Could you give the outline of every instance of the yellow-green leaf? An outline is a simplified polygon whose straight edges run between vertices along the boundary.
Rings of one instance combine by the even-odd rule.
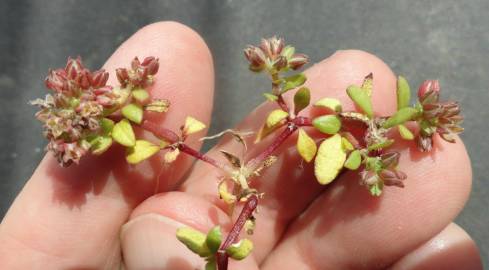
[[[243,239],[238,242],[229,246],[226,250],[226,253],[232,258],[236,260],[241,260],[245,258],[252,252],[253,248],[253,243],[248,239]]]
[[[354,150],[356,151],[351,152],[344,164],[344,168],[345,167],[351,170],[355,170],[358,169],[361,164],[361,154],[359,150]]]
[[[368,146],[368,150],[371,151],[380,149],[384,149],[390,146],[394,143],[394,140],[390,139],[387,139],[387,140]]]
[[[264,123],[258,132],[256,137],[254,143],[258,143],[259,142],[272,133],[279,128],[280,128],[280,125],[277,125],[272,127],[268,127],[266,123]]]
[[[143,116],[143,110],[141,106],[133,103],[132,103],[124,106],[121,110],[122,115],[133,122],[139,124],[142,122]]]
[[[100,127],[101,125],[103,135],[110,135],[114,126],[114,121],[110,119],[106,118],[102,118],[100,121]]]
[[[404,77],[400,76],[399,75],[397,82],[397,106],[398,110],[409,106],[410,98],[410,87],[407,81]]]
[[[197,254],[202,257],[206,257],[212,254],[206,244],[206,235],[198,231],[191,228],[185,227],[177,229],[177,234],[176,232],[177,239],[189,248],[193,252]]]
[[[112,138],[108,136],[104,135],[106,136],[97,136],[94,140],[90,141],[91,145],[91,147],[90,149],[93,154],[98,155],[99,155],[105,152],[112,144]]]
[[[180,150],[177,148],[172,150],[171,150],[165,153],[164,157],[164,161],[167,163],[171,163],[175,161],[179,155],[180,154]]]
[[[351,142],[346,138],[344,137],[342,137],[342,144],[344,149],[350,151],[354,150],[355,149]]]
[[[366,91],[359,87],[354,85],[347,87],[347,93],[349,97],[353,100],[358,107],[360,107],[363,112],[370,118],[372,118],[374,114],[373,113],[373,109],[370,97]]]
[[[327,134],[335,134],[340,130],[341,126],[341,122],[338,116],[334,115],[324,115],[313,119],[312,123],[314,127],[320,131],[321,132]]]
[[[390,128],[397,125],[402,124],[407,121],[411,120],[416,116],[418,111],[415,109],[411,107],[406,107],[399,110],[392,116],[385,121],[382,126],[384,128]]]
[[[294,111],[296,115],[305,108],[309,105],[310,101],[310,91],[309,89],[305,87],[302,87],[295,93],[294,98]]]
[[[132,95],[135,100],[140,104],[144,104],[149,101],[150,97],[149,93],[144,89],[142,88],[137,88],[132,91]]]
[[[200,131],[206,128],[206,125],[193,117],[187,116],[185,122],[183,129],[183,133],[186,135],[192,134]]]
[[[399,132],[402,138],[406,140],[413,140],[414,138],[414,136],[412,132],[405,126],[401,124],[399,124],[398,127]]]
[[[154,99],[153,101],[148,104],[145,105],[144,109],[148,111],[163,113],[168,111],[170,104],[170,103],[168,100],[164,99]]]
[[[265,93],[263,94],[268,101],[274,102],[278,100],[278,96],[275,95],[270,93]]]
[[[143,140],[137,140],[134,146],[129,148],[128,148],[127,152],[126,157],[127,162],[131,164],[136,164],[150,157],[156,153],[160,150],[160,147],[147,141]]]
[[[266,126],[270,128],[275,126],[283,120],[287,118],[289,115],[288,113],[282,110],[278,109],[277,110],[273,110],[268,116],[266,120]]]
[[[297,147],[298,151],[301,156],[306,162],[310,162],[314,157],[315,156],[317,151],[317,147],[315,142],[303,129],[299,129],[299,131],[297,143]]]
[[[130,123],[127,119],[124,119],[114,125],[114,127],[112,131],[112,138],[117,142],[122,145],[130,147],[134,146],[136,142],[135,135],[132,127]]]
[[[343,148],[342,142],[342,138],[339,134],[335,134],[335,135],[324,140],[319,147],[315,161],[315,175],[317,179],[320,184],[324,185],[328,184],[334,180],[343,166],[346,159],[346,154]]]
[[[215,226],[209,231],[206,237],[206,244],[209,249],[211,252],[212,253],[216,253],[218,250],[221,244],[222,240],[222,235],[221,231],[220,226]]]
[[[341,103],[338,99],[330,98],[322,98],[315,103],[314,106],[319,107],[326,108],[334,112],[340,112],[342,111],[342,107]]]
[[[237,201],[237,197],[228,191],[228,187],[226,181],[224,180],[220,182],[218,186],[218,191],[221,199],[227,204],[232,204]]]
[[[377,196],[377,197],[381,195],[382,194],[383,186],[384,186],[382,181],[378,181],[378,182],[370,186],[369,185],[369,190],[372,196]]]
[[[290,90],[300,86],[304,84],[307,79],[305,75],[302,73],[298,73],[300,74],[293,75],[289,77],[284,78],[284,85],[281,93],[283,94],[284,93]]]

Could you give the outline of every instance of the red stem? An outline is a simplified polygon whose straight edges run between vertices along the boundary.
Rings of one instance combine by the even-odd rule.
[[[180,142],[180,137],[174,132],[170,130],[158,125],[146,120],[140,126],[144,129],[152,133],[156,136],[169,142],[171,144]],[[232,171],[230,167],[194,149],[190,147],[184,143],[178,143],[178,149],[183,152],[195,158],[205,162],[215,167],[223,170],[227,172]]]
[[[240,233],[246,222],[252,215],[258,204],[258,197],[255,195],[251,195],[247,200],[241,212],[233,226],[230,232],[218,251],[216,255],[217,258],[218,270],[227,270],[228,263],[228,256],[225,251],[228,247],[236,241]]]

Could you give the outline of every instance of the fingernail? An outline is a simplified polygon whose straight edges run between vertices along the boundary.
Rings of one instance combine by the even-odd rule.
[[[135,218],[124,225],[121,231],[121,243],[126,270],[137,269],[171,269],[190,270],[202,268],[203,262],[200,258],[191,252],[182,244],[176,239],[176,230],[181,227],[185,227],[185,225],[166,217],[156,214],[146,214]]]

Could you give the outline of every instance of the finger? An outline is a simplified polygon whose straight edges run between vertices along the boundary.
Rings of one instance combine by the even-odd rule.
[[[0,228],[0,269],[27,269],[33,266],[48,269],[88,268],[92,269],[109,268],[119,261],[119,228],[126,220],[131,210],[142,200],[155,192],[156,180],[159,176],[161,189],[166,190],[171,189],[191,164],[192,159],[182,159],[169,169],[162,166],[161,156],[156,156],[138,166],[129,166],[125,161],[123,148],[115,148],[101,156],[84,158],[79,166],[61,168],[50,154],[47,154],[12,206],[4,219]],[[170,111],[158,119],[154,120],[175,131],[183,122],[186,115],[192,115],[205,122],[209,121],[213,97],[213,75],[212,60],[208,49],[200,37],[187,27],[171,22],[151,24],[140,30],[124,43],[111,57],[103,67],[112,73],[110,82],[116,84],[114,71],[116,67],[126,67],[135,56],[143,57],[150,56],[158,57],[160,61],[160,68],[151,91],[152,97],[169,99],[172,103]]]
[[[386,189],[380,198],[371,197],[359,183],[358,172],[348,172],[335,181],[333,185],[314,201],[304,214],[290,225],[281,242],[263,265],[263,269],[277,269],[283,266],[288,269],[289,265],[285,266],[282,257],[302,265],[304,269],[383,269],[431,238],[449,224],[461,210],[469,195],[471,184],[471,173],[469,160],[463,143],[458,138],[454,145],[437,139],[434,153],[422,154],[416,151],[412,142],[400,142],[392,148],[402,153],[399,166],[408,176],[405,189],[393,188]],[[308,250],[307,254],[302,250]]]
[[[313,174],[313,164],[303,163],[295,148],[296,136],[292,136],[273,154],[278,156],[278,161],[269,168],[265,169],[261,176],[252,181],[252,187],[265,194],[259,205],[259,211],[257,215],[257,229],[253,237],[256,245],[254,255],[258,262],[263,260],[281,237],[289,222],[299,214],[320,194],[324,187],[318,184]],[[307,70],[307,85],[311,90],[312,102],[323,97],[332,97],[340,99],[345,110],[354,110],[354,105],[348,97],[345,90],[350,84],[360,84],[366,75],[373,71],[375,89],[373,93],[373,99],[375,103],[380,104],[382,99],[394,100],[396,80],[391,70],[379,59],[368,53],[350,50],[337,52],[327,59]],[[205,197],[224,208],[217,195],[218,176],[223,174],[217,170],[209,171],[207,164],[197,164],[195,169],[183,185],[182,190],[194,194]],[[244,131],[257,131],[268,113],[277,105],[268,103],[259,107],[247,117],[237,129]],[[223,158],[218,150],[225,150],[234,153],[241,153],[240,145],[229,139],[225,139],[207,154],[218,159]],[[278,133],[258,144],[248,141],[249,149],[247,155],[248,159],[256,156],[269,146]],[[396,105],[388,104],[376,107],[376,113],[380,115],[386,114],[393,111]],[[290,105],[292,96],[288,94],[286,98]],[[313,114],[311,110],[305,110],[304,115]],[[307,131],[317,135],[313,129]]]
[[[456,269],[479,270],[483,268],[478,249],[474,241],[464,230],[452,222],[442,231],[426,243],[412,251],[406,255],[393,265],[390,269],[395,270],[418,270],[441,269]]]
[[[257,215],[257,229],[252,237],[255,244],[255,250],[252,256],[258,263],[263,260],[280,238],[288,223],[306,208],[309,203],[320,193],[323,187],[318,184],[311,172],[311,165],[305,165],[304,169],[299,168],[301,161],[295,150],[295,138],[291,137],[275,154],[279,156],[278,162],[264,172],[262,176],[251,184],[266,195],[260,202],[260,210]],[[344,92],[346,87],[354,83],[359,85],[367,74],[374,72],[374,82],[376,89],[373,98],[378,104],[383,96],[389,99],[395,99],[395,79],[390,70],[381,60],[367,53],[358,51],[341,51],[306,71],[308,78],[308,85],[312,90],[313,100],[326,96],[339,98],[343,101],[345,109],[353,109],[353,105]],[[204,232],[217,223],[229,226],[230,219],[218,220],[212,218],[216,212],[223,214],[224,208],[217,198],[217,186],[219,177],[223,174],[204,163],[198,163],[184,184],[182,189],[189,195],[179,195],[189,198],[188,207],[171,207],[171,200],[167,201],[164,196],[153,197],[145,202],[136,209],[131,218],[150,213],[156,213],[200,230]],[[143,242],[146,234],[143,225],[140,229],[134,230],[140,233],[141,237],[132,237],[141,241],[136,242],[123,240],[124,257],[135,256],[132,260],[140,262],[151,260],[144,255],[158,257],[158,262],[154,266],[163,267],[170,258],[197,258],[196,255],[183,254],[178,251],[170,252],[166,250],[165,255],[148,251],[137,254],[129,252],[125,247],[144,246]],[[243,131],[256,131],[264,120],[268,112],[274,107],[270,104],[261,106],[249,115],[237,129]],[[208,154],[214,158],[223,160],[218,150],[222,149],[235,153],[240,153],[241,147],[230,139],[225,138],[212,150]],[[183,246],[175,238],[176,226],[166,231],[173,232],[154,241],[170,246]],[[249,144],[248,157],[252,157],[263,150],[265,146],[270,144],[270,139],[257,145]],[[377,114],[385,114],[394,109],[394,105],[387,104],[378,107]],[[133,269],[137,269],[140,264],[133,264]],[[191,213],[182,218],[182,213]],[[205,210],[197,211],[201,207]]]

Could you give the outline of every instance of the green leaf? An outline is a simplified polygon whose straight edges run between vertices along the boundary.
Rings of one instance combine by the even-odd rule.
[[[328,184],[334,180],[343,166],[346,159],[346,154],[343,148],[342,142],[342,138],[339,134],[335,134],[335,135],[324,140],[319,147],[315,161],[315,175],[317,179],[320,184],[324,185]]]
[[[160,150],[160,147],[147,141],[143,140],[137,140],[134,146],[129,148],[128,148],[127,152],[126,157],[127,162],[131,164],[136,164],[150,157],[156,153]]]
[[[361,87],[367,94],[370,98],[371,97],[373,89],[373,74],[371,73],[365,77]]]
[[[344,149],[349,151],[353,151],[355,148],[349,140],[344,137],[342,137],[342,145]]]
[[[287,59],[291,58],[294,54],[295,52],[295,48],[289,45],[288,45],[282,50],[281,55],[287,58]]]
[[[382,181],[378,181],[378,182],[370,186],[369,185],[369,190],[372,196],[377,196],[377,197],[381,195],[382,193],[383,187],[383,183]]]
[[[295,110],[294,111],[296,115],[305,108],[309,105],[310,101],[310,90],[306,87],[302,87],[295,93],[294,98],[294,106]]]
[[[299,129],[299,131],[297,143],[297,147],[298,151],[301,156],[306,162],[311,162],[314,157],[315,156],[317,151],[317,147],[315,142],[303,129]]]
[[[266,123],[267,127],[270,128],[274,127],[275,126],[281,122],[283,120],[289,116],[290,115],[286,112],[280,109],[276,109],[278,110],[274,110],[267,116]]]
[[[243,239],[238,242],[229,246],[226,250],[226,253],[232,258],[236,260],[241,260],[245,258],[250,254],[253,249],[253,243],[248,239]]]
[[[177,229],[177,239],[189,248],[193,252],[197,254],[202,257],[206,257],[212,254],[206,244],[206,235],[198,231],[191,228],[184,227]]]
[[[115,125],[112,131],[112,138],[117,142],[122,145],[130,147],[134,146],[136,142],[135,137],[135,135],[132,127],[130,123],[127,119],[123,119]]]
[[[102,129],[102,134],[105,135],[110,135],[111,131],[112,132],[114,125],[114,121],[113,121],[110,119],[106,118],[102,118],[100,121],[100,125]]]
[[[205,266],[205,270],[217,270],[217,266],[216,263],[215,258],[212,258],[208,260]]]
[[[361,164],[361,154],[359,150],[353,150],[355,151],[351,152],[344,164],[344,168],[345,167],[351,170],[355,170],[358,169]]]
[[[305,83],[307,79],[305,75],[302,73],[301,73],[288,77],[284,78],[284,85],[281,94],[282,94],[290,90],[300,86],[304,84]]]
[[[400,76],[399,75],[397,82],[397,104],[398,110],[409,106],[410,100],[410,87],[407,81],[404,77]]]
[[[142,122],[143,116],[143,110],[141,106],[133,103],[130,104],[126,105],[121,109],[121,111],[122,115],[133,122],[139,124]]]
[[[412,132],[405,126],[401,124],[397,126],[400,134],[403,139],[408,140],[413,140],[414,138],[414,136]]]
[[[369,146],[368,149],[370,151],[381,149],[387,148],[387,147],[391,146],[394,142],[395,141],[391,139],[387,139],[387,140]]]
[[[140,104],[145,104],[148,100],[149,102],[150,97],[149,93],[144,89],[142,88],[137,88],[132,91],[132,97]]]
[[[94,139],[90,141],[91,147],[90,149],[93,155],[99,155],[105,152],[112,144],[112,138],[108,136],[100,135],[102,136],[98,136]]]
[[[385,121],[382,126],[384,128],[390,128],[397,125],[402,124],[407,121],[411,120],[417,115],[418,111],[415,109],[411,107],[405,107],[396,112],[396,113]]]
[[[335,134],[340,130],[341,126],[341,122],[338,116],[334,115],[324,115],[313,119],[313,126],[321,132],[327,134]]]
[[[367,92],[361,88],[357,86],[352,85],[347,88],[347,93],[348,95],[355,103],[369,118],[373,118],[373,110],[372,106],[371,99]]]
[[[278,96],[275,95],[270,93],[265,93],[263,94],[268,101],[274,102],[278,100]]]
[[[340,101],[336,99],[330,98],[322,98],[315,103],[314,106],[319,107],[326,108],[332,111],[333,112],[337,112],[337,113],[342,111],[342,106]]]
[[[206,244],[211,252],[212,253],[216,253],[218,250],[221,244],[222,240],[222,235],[221,231],[220,226],[215,226],[215,227],[211,229],[208,233],[206,237]]]

